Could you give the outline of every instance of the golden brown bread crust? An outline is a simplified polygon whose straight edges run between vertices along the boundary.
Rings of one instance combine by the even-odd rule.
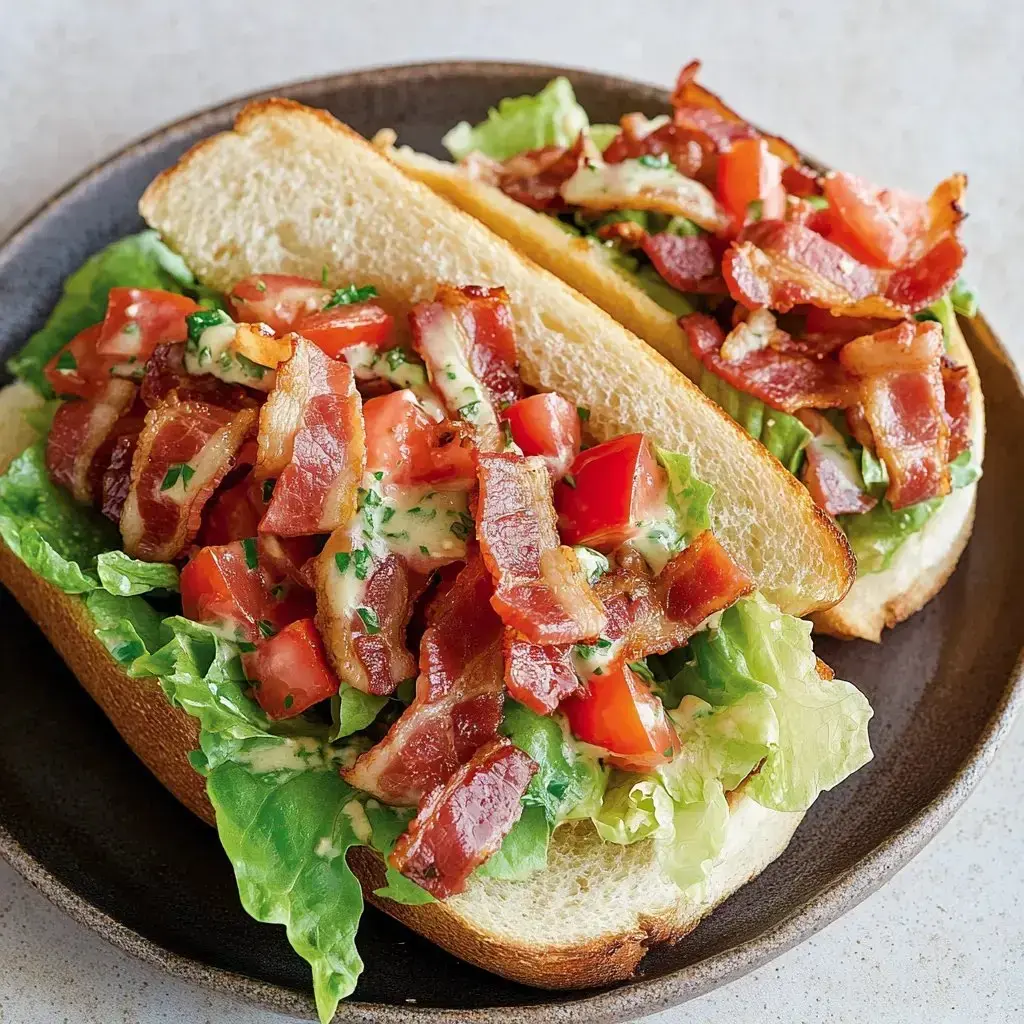
[[[185,806],[211,825],[214,820],[213,809],[206,795],[205,781],[190,765],[187,755],[198,747],[198,724],[185,713],[171,706],[154,678],[134,679],[125,674],[93,632],[94,626],[82,597],[66,594],[39,577],[0,540],[0,581],[28,612],[93,699],[97,702],[126,742],[150,770]]]

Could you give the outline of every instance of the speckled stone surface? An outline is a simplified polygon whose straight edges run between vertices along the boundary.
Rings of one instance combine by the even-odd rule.
[[[71,176],[133,138],[200,107],[272,84],[362,65],[443,57],[529,59],[591,67],[668,84],[681,62],[697,54],[706,60],[705,81],[743,111],[827,161],[896,185],[924,191],[940,173],[961,168],[971,175],[970,277],[982,290],[987,315],[1019,361],[1024,361],[1024,338],[1011,334],[1024,240],[1024,124],[1019,113],[1024,93],[1024,11],[1007,3],[717,3],[575,4],[521,0],[519,4],[414,2],[285,4],[184,0],[166,6],[109,0],[84,4],[37,0],[30,5],[1,3],[3,30],[0,34],[0,179],[3,185],[0,236]],[[651,1021],[712,1023],[1008,1021],[1024,1019],[1024,819],[1016,796],[1024,783],[1024,722],[1020,722],[988,777],[939,838],[883,890],[807,943],[742,980]],[[0,1021],[4,1024],[199,1021],[269,1023],[282,1019],[188,986],[130,959],[63,916],[0,862]]]

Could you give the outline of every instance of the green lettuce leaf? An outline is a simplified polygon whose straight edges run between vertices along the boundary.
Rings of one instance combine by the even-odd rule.
[[[697,307],[688,297],[671,286],[660,276],[653,266],[645,264],[634,272],[626,274],[629,278],[660,306],[676,317],[686,316],[695,311]]]
[[[950,293],[949,297],[956,313],[969,318],[975,317],[978,311],[979,299],[975,290],[963,278],[959,278],[955,283]]]
[[[682,453],[671,452],[658,448],[656,452],[658,460],[668,474],[669,500],[676,517],[676,526],[683,538],[683,545],[687,544],[703,531],[710,527],[710,503],[714,495],[714,488],[701,480],[693,473],[689,456]]]
[[[627,845],[647,838],[671,836],[673,828],[674,802],[659,780],[651,777],[637,778],[636,774],[616,772],[610,782],[599,812],[591,818],[598,833],[604,841]]]
[[[490,109],[486,120],[474,126],[463,120],[444,136],[442,142],[454,159],[459,160],[476,150],[495,160],[503,161],[521,152],[549,145],[570,146],[589,122],[586,112],[577,102],[570,82],[563,76],[550,81],[538,94],[502,99],[497,108]]]
[[[884,499],[868,512],[837,517],[839,524],[846,535],[857,558],[859,576],[882,571],[890,566],[896,553],[906,540],[924,527],[938,509],[942,499],[935,498],[896,510]]]
[[[388,697],[365,693],[346,683],[341,681],[339,692],[331,701],[332,720],[334,724],[330,736],[330,740],[337,740],[365,729],[374,721],[381,710],[388,702]]]
[[[716,779],[708,778],[703,781],[701,799],[674,805],[671,836],[655,837],[657,859],[665,872],[682,891],[703,884],[724,846],[730,814],[722,784]]]
[[[97,559],[97,572],[101,584],[109,593],[126,597],[143,594],[155,590],[178,591],[179,572],[173,564],[140,561],[132,558],[120,550],[101,553]]]
[[[604,124],[600,123],[590,125],[590,137],[599,151],[603,152],[613,140],[619,135],[621,129],[619,125],[615,124]]]
[[[701,375],[700,388],[753,437],[758,440],[794,475],[799,474],[804,458],[804,450],[813,436],[810,430],[796,417],[768,407],[760,400],[739,390],[706,368]]]
[[[86,596],[86,606],[96,623],[95,633],[116,661],[129,671],[134,662],[160,647],[164,638],[160,614],[141,597],[133,596],[126,597],[114,595],[99,588]]]
[[[41,441],[31,446],[15,459],[0,479],[0,535],[15,554],[41,577],[68,593],[86,593],[99,585],[93,569],[97,555],[121,543],[116,528],[108,520],[76,504],[69,495],[50,481],[45,464],[45,442]]]
[[[182,260],[162,243],[155,231],[148,230],[113,243],[91,257],[65,280],[62,294],[46,323],[7,364],[10,371],[48,397],[52,397],[52,390],[41,372],[50,358],[82,330],[101,321],[105,315],[109,290],[116,286],[158,289],[175,292],[196,291],[195,279]]]
[[[542,806],[525,806],[520,817],[503,841],[502,846],[475,872],[481,876],[513,881],[521,881],[546,868],[548,844],[553,829]]]
[[[411,809],[401,809],[384,806],[374,799],[367,799],[363,805],[372,830],[372,847],[383,856],[386,870],[386,885],[376,890],[375,894],[406,905],[421,905],[436,901],[432,895],[394,869],[387,860],[401,834],[405,831],[415,812]]]
[[[571,817],[587,817],[600,803],[606,782],[606,775],[596,758],[582,753],[575,742],[552,716],[542,716],[510,698],[506,698],[501,731],[518,747],[532,757],[539,767],[523,798],[524,805],[543,808],[548,822],[552,828]]]

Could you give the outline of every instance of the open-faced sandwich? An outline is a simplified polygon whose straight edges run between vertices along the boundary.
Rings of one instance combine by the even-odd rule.
[[[984,445],[984,416],[978,376],[956,318],[975,315],[976,299],[958,278],[965,253],[958,236],[966,178],[957,174],[940,183],[926,202],[897,189],[883,189],[848,173],[822,172],[783,139],[760,132],[696,83],[697,62],[684,67],[671,98],[671,112],[651,118],[624,110],[620,125],[590,125],[566,78],[556,79],[537,95],[505,100],[480,125],[456,125],[443,140],[458,164],[446,164],[402,147],[391,154],[402,166],[516,245],[523,253],[567,281],[679,367],[805,483],[821,508],[838,519],[858,559],[858,580],[843,603],[814,617],[817,628],[838,635],[879,640],[882,630],[918,611],[945,583],[969,538]],[[389,148],[395,133],[381,133],[379,143]]]
[[[816,659],[804,615],[842,600],[854,566],[846,540],[798,482],[679,372],[610,317],[324,113],[274,99],[246,107],[232,131],[202,142],[148,187],[140,209],[153,229],[104,249],[71,277],[49,322],[11,363],[21,380],[4,391],[6,471],[0,478],[0,578],[27,608],[138,755],[189,808],[216,825],[250,914],[285,926],[294,949],[311,963],[318,1007],[325,1022],[354,987],[362,965],[354,941],[365,897],[459,956],[525,983],[562,988],[628,978],[651,943],[677,938],[782,852],[809,805],[869,759],[867,700]]]

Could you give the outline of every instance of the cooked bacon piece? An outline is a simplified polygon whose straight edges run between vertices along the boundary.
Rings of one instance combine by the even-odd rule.
[[[704,236],[681,236],[664,232],[660,234],[645,236],[642,243],[643,250],[651,260],[655,268],[670,286],[684,292],[725,293],[725,283],[719,272],[719,264],[708,238]]]
[[[389,858],[391,865],[437,898],[442,899],[464,890],[470,874],[497,850],[522,813],[521,799],[539,766],[526,754],[503,737],[494,740],[478,750],[471,760],[459,768],[444,785],[427,796],[407,830],[399,839]]]
[[[551,645],[533,644],[511,629],[506,629],[503,644],[506,682],[510,695],[540,715],[550,714],[565,697],[580,690],[581,684],[575,670],[571,644]]]
[[[845,418],[847,429],[851,435],[861,446],[870,449],[873,453],[875,445],[870,426],[865,416],[863,406],[858,402],[845,410]]]
[[[690,178],[700,178],[705,158],[704,148],[693,134],[663,118],[660,124],[658,119],[648,120],[643,114],[631,113],[623,116],[620,120],[621,131],[604,150],[602,158],[607,164],[619,163],[627,159],[637,159],[644,156],[658,157],[665,153],[679,172]]]
[[[893,272],[866,266],[833,241],[826,239],[802,223],[766,220],[749,226],[725,254],[722,268],[731,297],[751,309],[767,306],[784,313],[799,304],[811,304],[844,316],[898,319],[924,308],[947,290],[959,271],[965,252],[955,237],[945,238],[915,263]]]
[[[325,537],[317,536],[287,538],[266,534],[258,534],[257,540],[260,562],[269,577],[276,581],[288,581],[309,589],[316,589],[316,560],[324,546]]]
[[[604,613],[571,548],[560,545],[548,471],[543,458],[491,453],[478,456],[479,500],[477,514],[477,534],[482,556],[497,585],[491,603],[503,621],[530,641],[539,644],[573,643],[598,636],[605,623]]]
[[[945,411],[941,361],[943,345],[942,329],[937,323],[905,321],[893,328],[849,342],[839,353],[839,362],[860,379],[860,400],[880,458],[885,462],[890,480],[886,496],[895,510],[950,492],[950,475],[947,467],[950,431]]]
[[[691,314],[679,320],[687,335],[693,352],[707,368],[740,390],[759,398],[772,407],[791,413],[806,407],[821,408],[844,407],[856,398],[856,385],[835,361],[815,359],[805,355],[781,352],[769,347],[752,352],[735,361],[726,360],[719,354],[725,337],[716,321],[704,314]]]
[[[101,483],[101,513],[116,524],[120,524],[122,512],[131,484],[131,469],[134,453],[141,430],[142,420],[138,420],[137,429],[120,434],[114,444]]]
[[[564,209],[566,204],[561,195],[561,187],[576,171],[583,160],[586,147],[586,138],[582,133],[573,145],[567,148],[548,146],[518,154],[505,162],[498,171],[498,186],[510,197],[536,210],[554,212]]]
[[[507,294],[503,288],[457,287],[441,285],[433,302],[420,304],[411,311],[409,318],[415,347],[426,363],[432,383],[452,418],[464,420],[474,428],[478,445],[483,450],[496,450],[500,444],[497,410],[522,398],[524,389],[517,368],[518,358],[511,309]]]
[[[46,448],[46,464],[51,477],[58,484],[68,489],[77,501],[88,504],[100,498],[106,460],[100,458],[101,451],[115,430],[118,422],[135,402],[137,387],[129,381],[110,377],[102,390],[92,398],[67,401],[60,405],[54,417]]]
[[[156,347],[147,363],[141,385],[141,398],[148,408],[156,408],[172,393],[181,401],[200,401],[230,409],[255,408],[262,404],[265,396],[241,385],[227,383],[209,374],[192,375],[185,369],[184,358],[185,346],[181,344],[161,344]]]
[[[612,241],[620,243],[620,247],[628,250],[642,247],[645,241],[649,237],[644,226],[632,220],[622,220],[600,226],[596,233],[599,238],[605,241]]]
[[[971,447],[971,394],[969,372],[966,365],[958,365],[943,355],[941,369],[944,392],[944,407],[950,423],[950,433],[948,458],[952,462],[964,451]]]
[[[710,531],[705,530],[667,564],[657,578],[657,587],[669,619],[680,622],[695,629],[710,615],[728,608],[740,598],[754,590],[754,583],[748,574],[736,564]]]
[[[595,585],[595,590],[607,612],[607,624],[602,634],[605,639],[621,644],[616,654],[627,662],[645,657],[650,654],[662,654],[684,645],[694,631],[684,622],[669,617],[655,582],[645,567],[620,567],[602,576]]]
[[[317,620],[331,663],[340,678],[364,692],[375,694],[391,694],[402,681],[415,676],[416,662],[406,645],[405,633],[412,611],[415,584],[406,559],[394,553],[376,554],[363,544],[359,525],[336,530],[318,558],[316,569],[318,603]]]
[[[355,388],[352,370],[345,362],[332,360],[314,345],[296,336],[294,355],[278,369],[275,387],[260,413],[257,479],[277,478],[270,503],[259,530],[281,536],[298,536],[329,532],[349,524],[356,510],[356,502],[365,460],[365,442],[360,398]]]
[[[805,449],[805,462],[800,476],[817,505],[832,516],[865,512],[877,505],[877,500],[863,490],[860,470],[841,433],[822,414],[810,409],[798,412],[798,417],[815,435]]]
[[[480,556],[473,553],[451,587],[433,599],[427,611],[428,626],[422,638],[415,698],[384,738],[342,773],[348,782],[389,804],[415,805],[431,790],[447,781],[458,766],[469,760],[481,745],[497,736],[503,709],[502,655],[501,646],[503,626],[489,604],[494,585]]]
[[[149,561],[170,561],[180,556],[200,529],[202,508],[233,465],[236,454],[255,429],[258,414],[252,408],[232,411],[198,402],[182,402],[172,395],[161,405],[149,411],[133,457],[130,486],[121,517],[121,530],[126,553]]]

